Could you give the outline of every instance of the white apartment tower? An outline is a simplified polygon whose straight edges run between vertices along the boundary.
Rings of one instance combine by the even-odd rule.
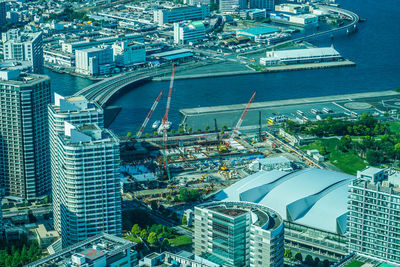
[[[119,151],[119,142],[117,138],[110,130],[100,128],[97,124],[87,124],[76,126],[64,121],[64,132],[58,134],[58,145],[59,161],[57,165],[59,210],[61,221],[60,229],[63,247],[71,245],[103,232],[117,236],[121,236],[121,203],[119,173],[120,156]]]
[[[13,30],[9,30],[17,34],[7,34],[3,35],[3,45],[4,59],[9,60],[28,61],[32,64],[32,68],[33,72],[39,74],[43,73],[43,47],[42,34],[41,32],[35,33],[23,33]],[[4,37],[6,38],[4,41]]]
[[[47,106],[50,102],[50,80],[47,76],[32,74],[20,74],[18,70],[2,70],[0,73],[0,187],[5,188],[5,194],[20,197],[27,200],[35,200],[45,195],[49,192],[50,186],[48,125]]]
[[[60,145],[58,143],[59,139],[58,134],[64,132],[64,123],[67,122],[74,125],[91,124],[97,124],[100,128],[104,128],[104,113],[102,108],[95,102],[90,102],[82,96],[70,97],[64,97],[54,93],[54,104],[48,106],[49,122],[50,147],[51,177],[52,190],[53,208],[54,227],[60,234],[61,232],[60,203],[59,194],[59,180],[58,168],[59,170],[58,162],[60,162],[61,156],[58,150]]]

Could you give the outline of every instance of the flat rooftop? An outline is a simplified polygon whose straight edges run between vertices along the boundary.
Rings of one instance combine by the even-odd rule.
[[[280,30],[276,28],[271,27],[267,27],[262,26],[258,27],[250,28],[247,29],[237,30],[237,33],[240,34],[258,35],[269,34],[277,32],[280,32]]]
[[[218,208],[214,210],[216,211],[223,214],[227,215],[234,218],[244,214],[248,212],[248,211],[240,209],[232,209]]]

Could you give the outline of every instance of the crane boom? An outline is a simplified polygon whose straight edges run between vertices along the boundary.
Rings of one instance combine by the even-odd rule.
[[[161,97],[163,93],[163,91],[161,91],[153,104],[144,121],[137,135],[138,140],[141,136],[145,128],[153,113],[158,104]]]
[[[230,139],[233,139],[236,135],[238,131],[239,127],[240,128],[243,121],[249,109],[251,104],[253,101],[256,94],[256,91],[255,91],[252,96],[248,103],[247,104],[235,128],[230,137]]]
[[[169,111],[170,107],[172,92],[173,85],[174,81],[175,73],[175,65],[173,65],[173,68],[170,83],[168,95],[166,109],[165,114],[162,120],[162,124],[165,124],[168,120]],[[164,128],[166,128],[165,126]]]

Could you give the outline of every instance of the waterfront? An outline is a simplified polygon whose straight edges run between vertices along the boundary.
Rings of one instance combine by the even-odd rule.
[[[185,108],[243,103],[247,102],[253,91],[257,90],[256,102],[273,100],[319,96],[361,92],[389,90],[400,87],[400,56],[397,50],[400,39],[400,26],[396,23],[395,19],[400,8],[400,2],[384,0],[378,2],[369,0],[341,0],[337,2],[344,8],[355,12],[368,21],[359,24],[359,31],[349,36],[343,35],[335,36],[333,43],[336,49],[346,58],[356,63],[357,67],[349,68],[319,69],[293,72],[262,74],[257,74],[176,81],[171,105],[170,118],[176,125],[182,118],[178,110]],[[124,134],[129,131],[136,132],[143,121],[150,107],[160,90],[167,91],[169,82],[153,82],[134,89],[113,102],[112,105],[118,105],[124,108],[110,127],[118,134]],[[77,77],[72,77],[65,74],[51,74],[53,87],[56,91],[65,95],[69,95],[93,82]],[[317,46],[329,46],[332,42],[329,36],[310,41]],[[152,121],[161,118],[165,107],[165,97],[153,115]]]

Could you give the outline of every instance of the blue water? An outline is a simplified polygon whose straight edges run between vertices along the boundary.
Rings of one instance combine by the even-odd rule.
[[[170,120],[176,124],[180,122],[182,118],[178,111],[183,108],[243,103],[247,102],[254,90],[258,91],[255,101],[263,101],[361,92],[390,90],[396,88],[400,88],[400,25],[397,20],[400,10],[400,1],[386,0],[340,0],[340,4],[344,8],[354,11],[368,21],[359,24],[359,31],[351,35],[342,34],[335,36],[333,40],[328,36],[312,40],[310,41],[317,46],[329,46],[333,44],[338,51],[346,58],[356,63],[357,67],[323,69],[265,74],[260,74],[232,77],[225,77],[187,80],[179,80],[175,82],[170,114]],[[132,90],[114,101],[113,105],[119,105],[124,108],[110,127],[118,134],[124,134],[129,131],[136,132],[140,127],[149,109],[160,90],[168,91],[169,82],[153,82]],[[56,86],[52,80],[55,89],[59,91],[72,92],[78,89],[72,88],[72,85],[81,86],[82,81],[66,84],[60,81]],[[165,109],[165,97],[153,115],[151,122],[162,117]]]

